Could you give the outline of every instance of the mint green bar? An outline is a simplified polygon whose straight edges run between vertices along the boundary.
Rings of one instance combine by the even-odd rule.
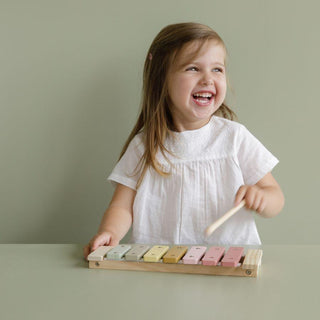
[[[107,254],[107,259],[114,260],[121,260],[127,252],[131,249],[131,245],[128,245],[122,244],[120,245],[119,245],[110,250]]]
[[[141,260],[143,256],[150,248],[151,247],[147,245],[143,245],[135,244],[137,245],[133,245],[131,249],[125,254],[125,258],[126,260],[135,261]]]

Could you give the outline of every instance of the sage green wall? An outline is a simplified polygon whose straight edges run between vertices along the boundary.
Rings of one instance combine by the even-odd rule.
[[[1,196],[0,243],[61,243],[74,242],[85,243],[95,232],[113,191],[106,178],[114,166],[123,143],[136,119],[140,97],[142,68],[145,54],[153,38],[165,25],[178,22],[193,21],[208,24],[222,36],[229,50],[229,71],[233,92],[229,91],[227,100],[233,107],[242,122],[281,160],[273,173],[283,188],[286,198],[286,207],[278,217],[271,219],[256,218],[263,242],[267,244],[319,243],[318,230],[320,215],[318,211],[319,167],[318,119],[320,115],[318,104],[320,54],[318,13],[320,6],[316,1],[247,0],[243,1],[178,1],[170,0],[154,1],[146,0],[134,1],[24,0],[10,1],[0,1],[0,88]]]

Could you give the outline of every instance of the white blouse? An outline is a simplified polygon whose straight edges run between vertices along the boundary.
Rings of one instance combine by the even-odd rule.
[[[172,164],[171,173],[168,177],[162,177],[151,168],[148,169],[140,186],[137,190],[136,184],[139,177],[136,168],[143,153],[144,147],[141,134],[137,135],[131,142],[126,152],[117,164],[108,179],[113,182],[122,184],[137,191],[133,207],[132,243],[161,244],[199,244],[226,245],[260,245],[261,243],[254,219],[253,212],[242,209],[229,219],[207,238],[204,233],[205,228],[233,207],[235,196],[240,186],[244,184],[254,185],[269,172],[274,168],[278,161],[243,125],[223,118],[213,116],[207,124],[199,129],[174,133],[174,138],[168,138],[165,145],[174,155],[167,155]],[[166,170],[170,170],[170,166],[161,153],[157,153],[157,158]]]

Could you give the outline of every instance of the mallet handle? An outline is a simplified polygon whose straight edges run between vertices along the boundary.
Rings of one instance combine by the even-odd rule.
[[[221,217],[208,227],[206,228],[205,232],[206,236],[209,236],[221,225],[238,211],[245,205],[245,200],[242,200],[238,205],[230,210]]]

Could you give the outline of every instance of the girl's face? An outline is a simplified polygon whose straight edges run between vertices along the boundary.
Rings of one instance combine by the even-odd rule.
[[[204,44],[199,53],[190,61],[190,57],[200,43],[195,41],[187,44],[182,49],[176,58],[175,62],[170,68],[168,72],[168,91],[171,103],[170,107],[175,125],[177,130],[181,131],[198,129],[205,125],[209,120],[212,114],[218,109],[225,99],[226,91],[225,56],[225,51],[222,45],[213,40],[210,40]]]

